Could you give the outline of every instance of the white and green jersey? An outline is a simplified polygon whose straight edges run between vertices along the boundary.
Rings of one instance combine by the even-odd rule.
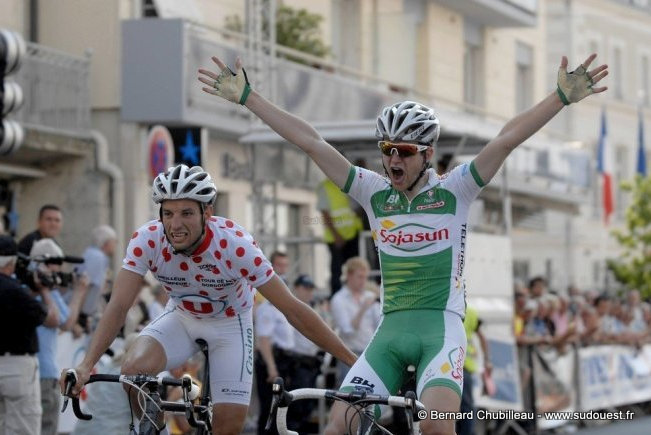
[[[413,200],[409,200],[405,194],[394,189],[387,178],[368,170],[353,166],[343,190],[363,206],[368,216],[374,240],[379,252],[383,289],[383,313],[402,310],[421,309],[447,310],[464,317],[465,305],[465,284],[463,278],[468,211],[471,203],[479,194],[484,184],[472,163],[458,166],[444,176],[438,176],[432,168],[427,171],[428,182]]]

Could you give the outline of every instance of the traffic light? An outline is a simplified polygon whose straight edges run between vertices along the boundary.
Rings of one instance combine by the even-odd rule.
[[[22,125],[15,121],[5,119],[7,116],[16,111],[22,106],[24,99],[22,88],[16,83],[12,81],[8,81],[6,77],[17,71],[26,55],[26,45],[24,40],[20,34],[4,29],[0,29],[0,146],[0,155],[6,155],[14,152],[22,145],[24,138],[24,131]]]

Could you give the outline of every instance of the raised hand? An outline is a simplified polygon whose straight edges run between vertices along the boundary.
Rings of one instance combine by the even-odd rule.
[[[229,68],[217,57],[213,55],[212,59],[219,69],[219,74],[206,69],[198,69],[199,75],[198,80],[209,86],[201,89],[207,93],[218,96],[238,104],[244,105],[251,89],[246,73],[242,67],[242,62],[238,56],[235,65],[235,73]]]
[[[567,70],[568,62],[567,57],[563,56],[561,62],[558,73],[557,92],[562,102],[566,105],[577,102],[589,95],[593,93],[599,93],[607,90],[607,87],[595,87],[593,86],[606,76],[608,72],[606,64],[601,65],[589,71],[587,69],[597,55],[592,53],[578,68],[568,74]]]

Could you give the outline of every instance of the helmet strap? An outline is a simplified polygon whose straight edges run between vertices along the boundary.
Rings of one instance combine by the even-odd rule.
[[[412,190],[419,181],[423,176],[429,167],[431,166],[429,162],[425,160],[425,151],[421,152],[423,156],[423,166],[418,176],[414,182],[406,189],[410,192],[412,191]]]
[[[173,245],[164,227],[164,233],[167,240],[170,245],[173,254],[180,254],[186,256],[191,256],[193,252],[197,249],[203,240],[206,233],[205,228],[206,224],[204,215],[205,209],[205,203],[198,202],[200,208],[201,220],[201,224],[202,232],[194,242],[187,248],[182,250],[178,250],[174,249]],[[159,216],[162,223],[162,203],[159,209]]]

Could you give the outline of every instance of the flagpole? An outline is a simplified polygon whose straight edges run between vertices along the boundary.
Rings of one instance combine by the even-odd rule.
[[[638,90],[638,138],[637,173],[644,177],[648,176],[647,175],[646,157],[644,137],[644,122],[643,105],[645,94],[644,90]]]

